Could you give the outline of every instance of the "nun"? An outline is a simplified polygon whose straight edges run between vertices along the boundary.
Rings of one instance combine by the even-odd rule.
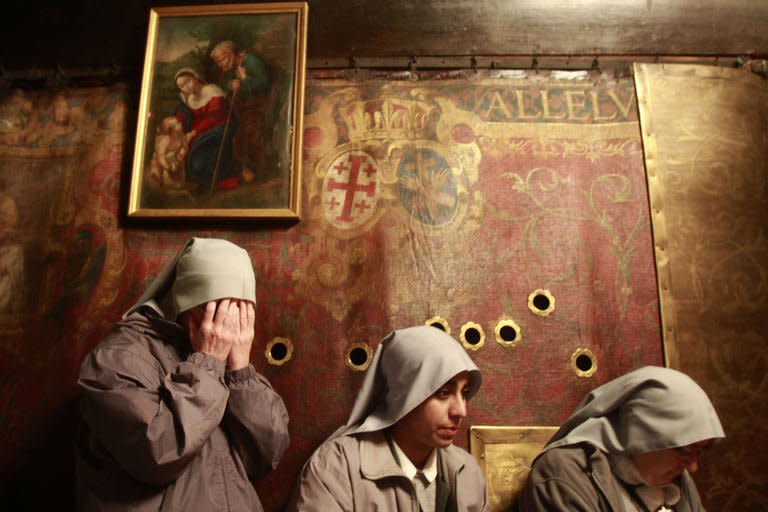
[[[430,326],[417,326],[394,331],[380,341],[347,422],[318,448],[303,467],[286,511],[348,512],[373,510],[429,512],[458,511],[486,511],[488,502],[485,479],[477,463],[468,452],[452,444],[467,413],[467,403],[477,392],[481,383],[480,371],[457,341],[441,330]]]
[[[171,510],[198,511],[262,511],[253,482],[275,467],[289,444],[287,412],[282,399],[250,362],[255,320],[255,278],[249,254],[237,245],[222,239],[191,238],[112,331],[81,363],[78,382],[81,392],[76,470],[78,511],[148,511]]]
[[[550,440],[534,461],[527,481],[520,496],[520,511],[525,512],[536,511],[699,512],[704,510],[691,474],[697,472],[701,453],[725,435],[714,407],[701,387],[684,373],[668,368],[649,366],[634,370],[591,391]]]

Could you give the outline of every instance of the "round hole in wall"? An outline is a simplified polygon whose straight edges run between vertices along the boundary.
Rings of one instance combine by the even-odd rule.
[[[590,377],[597,371],[597,360],[592,351],[586,348],[578,348],[571,356],[571,366],[578,377]]]
[[[587,372],[592,369],[592,361],[587,355],[583,354],[577,357],[575,362],[576,366],[579,370],[583,372]]]
[[[518,344],[521,339],[521,330],[517,323],[510,319],[503,319],[498,321],[494,329],[496,342],[505,347],[512,347]]]
[[[446,319],[440,316],[434,316],[426,321],[425,325],[437,328],[449,334],[451,333],[450,327]]]
[[[372,351],[370,347],[365,343],[361,342],[357,342],[349,345],[345,352],[345,364],[354,371],[363,371],[367,369],[370,364]]]
[[[550,304],[549,300],[544,294],[538,294],[534,296],[533,303],[537,310],[543,311],[549,308]]]
[[[273,359],[277,361],[281,361],[287,356],[288,350],[286,345],[282,342],[278,342],[273,345],[270,349],[270,353]]]
[[[481,338],[481,334],[476,328],[470,328],[465,331],[464,335],[467,342],[471,345],[476,345],[480,342]]]
[[[530,311],[539,316],[547,316],[553,312],[555,308],[555,299],[549,290],[541,289],[537,289],[530,293],[528,297],[528,307]]]
[[[365,364],[368,359],[368,355],[366,351],[362,348],[356,347],[351,350],[349,354],[349,358],[351,363],[356,366],[361,366]]]
[[[502,340],[506,342],[514,342],[517,337],[517,332],[512,326],[506,325],[501,328],[499,333]]]
[[[267,344],[265,351],[265,355],[269,364],[279,366],[284,364],[292,358],[293,346],[290,339],[282,337],[276,337]]]
[[[477,350],[484,345],[485,339],[485,334],[482,328],[479,324],[472,322],[468,322],[462,326],[460,334],[460,341],[465,348],[471,350]]]

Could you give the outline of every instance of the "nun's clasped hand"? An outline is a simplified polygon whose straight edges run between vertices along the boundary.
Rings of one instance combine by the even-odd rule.
[[[252,303],[248,301],[229,299],[223,299],[218,301],[211,301],[189,310],[186,317],[191,344],[194,351],[208,354],[223,361],[227,362],[228,369],[237,370],[248,366],[254,334],[255,309]]]
[[[250,363],[250,354],[254,336],[255,308],[252,302],[240,300],[236,303],[239,320],[236,335],[227,359],[227,365],[229,370],[237,370],[247,367]]]

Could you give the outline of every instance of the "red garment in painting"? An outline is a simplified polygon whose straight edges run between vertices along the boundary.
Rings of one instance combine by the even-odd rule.
[[[216,189],[233,188],[239,184],[239,172],[233,157],[232,146],[232,137],[236,128],[229,111],[229,104],[223,91],[215,84],[205,84],[198,99],[184,98],[185,107],[175,115],[184,124],[186,133],[195,132],[189,142],[190,151],[187,160],[187,180],[208,187],[215,169],[216,172]]]
[[[190,141],[190,145],[194,145],[195,140],[203,134],[216,127],[224,125],[227,121],[228,107],[225,97],[221,96],[213,96],[208,99],[207,103],[197,108],[193,108],[189,104],[192,115],[192,119],[191,130],[194,130],[196,134]],[[183,116],[177,113],[177,118],[183,122]]]

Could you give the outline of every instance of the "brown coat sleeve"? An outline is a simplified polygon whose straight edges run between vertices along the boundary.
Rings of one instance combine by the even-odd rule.
[[[289,502],[284,512],[352,512],[355,507],[347,455],[342,444],[335,442],[325,442],[313,454],[303,467]]]
[[[612,475],[608,460],[604,454],[595,448],[582,445],[574,445],[554,449],[546,452],[536,459],[528,479],[520,495],[519,508],[520,512],[556,511],[601,512],[621,509],[620,489],[616,479]],[[680,512],[704,512],[692,478],[685,472],[680,482],[682,494],[681,500],[673,507]]]
[[[253,366],[249,366],[243,369],[227,373],[225,379],[230,391],[225,417],[222,425],[229,435],[230,441],[235,451],[244,463],[250,479],[254,481],[275,468],[289,444],[288,414],[282,398],[275,392],[266,378],[258,373]]]
[[[601,505],[601,498],[589,478],[582,450],[578,447],[552,450],[545,453],[538,458],[534,464],[519,498],[519,512],[597,512],[603,509]]]
[[[194,353],[185,361],[179,362],[174,370],[166,374],[158,362],[147,351],[133,350],[131,346],[118,344],[99,347],[86,357],[82,363],[78,382],[81,388],[81,413],[92,434],[135,480],[157,485],[166,485],[176,479],[195,456],[222,420],[230,392],[224,382],[224,363],[201,353]]]

